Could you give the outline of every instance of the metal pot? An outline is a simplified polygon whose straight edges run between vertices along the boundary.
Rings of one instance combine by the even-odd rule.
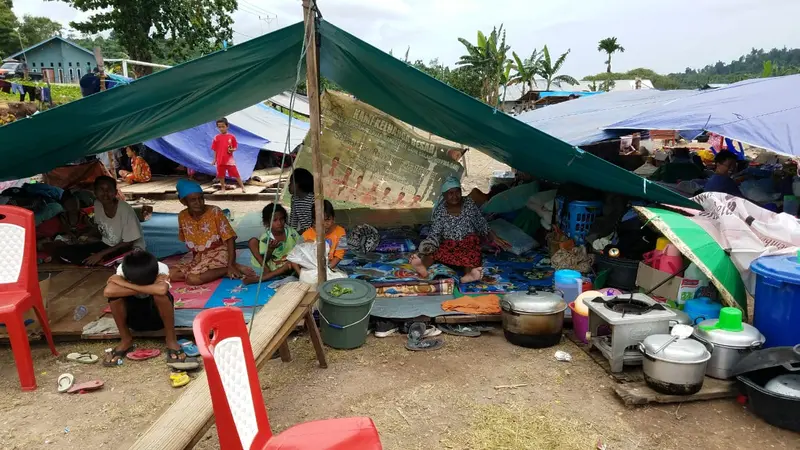
[[[659,392],[672,395],[690,395],[698,392],[702,387],[708,362],[712,354],[699,342],[689,339],[679,339],[675,341],[673,336],[664,334],[650,335],[639,344],[639,349],[643,355],[643,370],[646,383],[653,389]]]
[[[502,323],[506,339],[513,344],[525,347],[536,348],[552,347],[560,342],[564,319],[564,312],[567,306],[561,295],[551,292],[540,292],[531,287],[527,293],[512,293],[507,295],[500,302],[502,313]]]
[[[692,337],[706,346],[712,356],[707,366],[706,375],[719,379],[728,379],[734,377],[733,370],[739,361],[753,351],[762,347],[766,338],[753,326],[743,323],[743,330],[737,332],[720,329],[707,330],[702,327],[714,325],[718,320],[710,319],[702,322],[695,327],[695,331]]]

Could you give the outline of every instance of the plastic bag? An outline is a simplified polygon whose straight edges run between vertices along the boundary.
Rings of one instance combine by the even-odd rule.
[[[297,244],[287,256],[288,261],[298,264],[302,269],[299,275],[299,281],[315,286],[317,285],[318,270],[317,266],[316,247],[316,242],[305,242]],[[331,270],[326,264],[327,280],[343,278],[347,277],[346,273],[339,270]],[[329,249],[329,246],[326,242],[326,262]]]

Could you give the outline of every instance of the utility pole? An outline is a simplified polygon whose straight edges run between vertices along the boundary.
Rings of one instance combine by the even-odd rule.
[[[314,186],[315,226],[317,251],[318,283],[318,290],[327,279],[327,269],[325,241],[324,218],[324,201],[322,165],[320,150],[321,118],[320,113],[319,72],[319,57],[316,39],[316,0],[303,0],[304,21],[306,33],[305,38],[306,46],[307,88],[310,110],[310,131],[308,135],[310,139],[310,146],[312,154],[312,168],[314,176]]]

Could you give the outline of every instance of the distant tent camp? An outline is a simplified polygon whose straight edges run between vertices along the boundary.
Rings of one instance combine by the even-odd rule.
[[[90,96],[0,128],[4,164],[0,169],[0,179],[15,179],[39,173],[81,157],[160,137],[205,123],[251,106],[255,100],[266,99],[294,86],[304,33],[303,23],[299,23],[204,57],[150,75],[125,86]],[[406,123],[441,137],[476,149],[519,170],[557,182],[574,182],[585,186],[665,203],[696,207],[690,200],[525,124],[448,86],[325,21],[319,20],[320,73],[361,100]]]
[[[236,155],[237,167],[243,179],[250,179],[260,151],[269,151],[281,153],[290,152],[300,145],[308,132],[309,124],[296,118],[291,120],[291,140],[287,149],[286,142],[290,120],[288,115],[279,112],[261,103],[231,114],[226,117],[230,125],[230,131],[236,138],[239,146]],[[214,176],[217,170],[211,164],[213,157],[209,144],[217,133],[216,119],[204,124],[145,142],[145,145],[172,160],[188,168]]]

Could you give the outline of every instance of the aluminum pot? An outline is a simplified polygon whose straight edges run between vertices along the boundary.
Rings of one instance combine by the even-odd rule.
[[[699,342],[689,339],[681,339],[675,340],[673,336],[665,334],[650,335],[638,345],[643,357],[643,372],[646,383],[653,389],[664,394],[677,395],[691,395],[698,392],[702,387],[708,362],[712,354]]]
[[[729,379],[734,377],[733,369],[745,356],[762,347],[766,339],[756,328],[746,323],[742,323],[743,330],[739,331],[732,331],[720,329],[705,329],[717,323],[717,319],[710,319],[702,322],[696,326],[692,338],[704,344],[711,353],[712,357],[707,366],[706,375],[719,379]]]
[[[537,291],[531,287],[528,292],[519,292],[506,295],[500,302],[502,313],[502,323],[505,337],[511,344],[533,348],[541,348],[553,346],[560,343],[564,319],[564,312],[567,306],[561,295],[551,292]]]

